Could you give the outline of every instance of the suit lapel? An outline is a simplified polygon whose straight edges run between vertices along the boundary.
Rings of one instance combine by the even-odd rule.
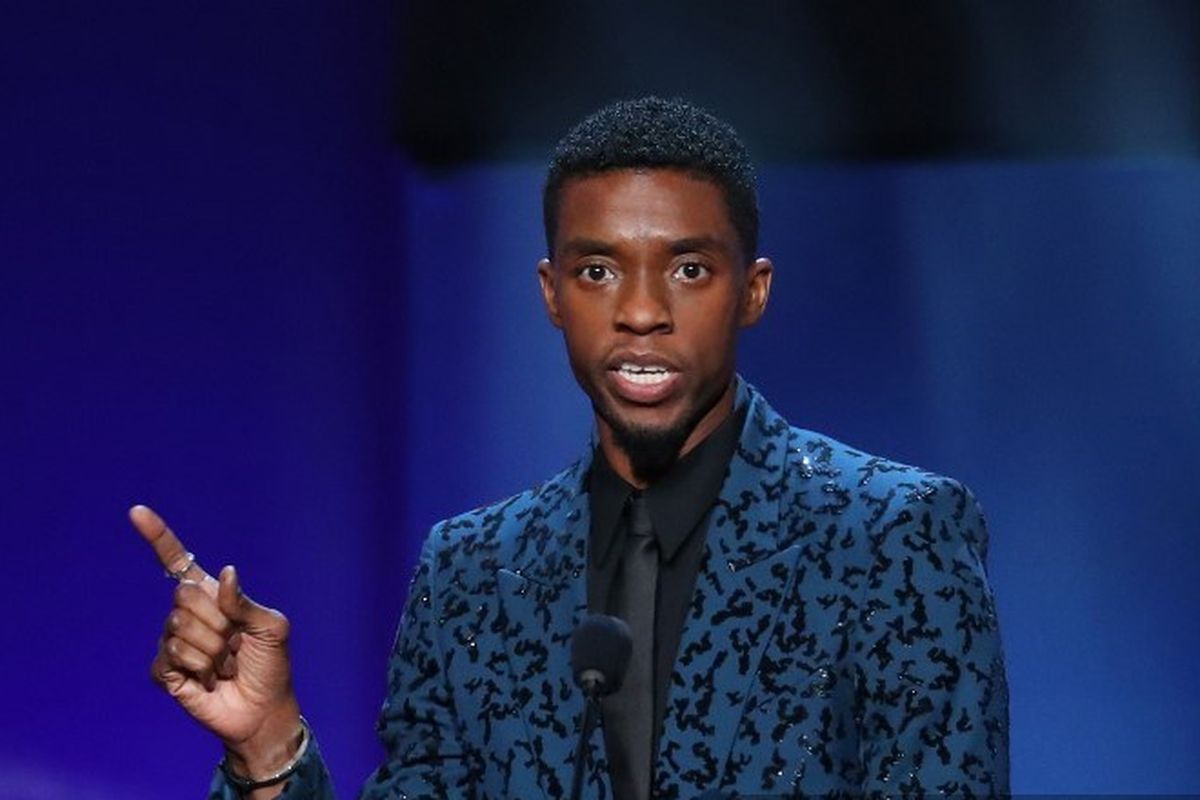
[[[559,479],[549,482],[538,491],[527,509],[517,513],[524,526],[519,548],[510,566],[497,570],[497,583],[503,609],[503,636],[529,748],[519,755],[527,769],[536,770],[539,784],[547,800],[563,797],[569,792],[571,773],[583,708],[582,694],[574,683],[569,660],[571,634],[586,613],[586,551],[589,525],[588,496],[583,488],[590,460],[586,457]],[[591,739],[594,766],[603,759],[603,741],[597,730]],[[599,770],[595,768],[588,784],[595,785]]]
[[[709,524],[706,547],[673,673],[657,767],[655,797],[690,797],[718,787],[722,769],[732,747],[748,690],[774,625],[779,604],[794,576],[799,548],[777,549],[788,426],[751,387],[740,381],[738,402],[749,403],[745,425]],[[567,795],[583,707],[582,696],[574,682],[569,663],[570,635],[587,612],[586,563],[590,519],[585,484],[592,450],[560,478],[548,482],[518,514],[523,526],[519,547],[510,564],[496,571],[503,616],[499,621],[528,745],[520,755],[526,769],[535,770],[545,798],[553,800]],[[585,785],[585,797],[607,797],[609,792],[602,731],[598,726],[591,738],[592,767]]]
[[[745,425],[709,524],[705,554],[682,635],[672,680],[656,772],[656,797],[690,797],[719,786],[723,766],[733,745],[748,690],[774,625],[779,604],[793,578],[799,549],[778,550],[777,544],[788,426],[755,391],[742,382],[739,397],[749,404]]]

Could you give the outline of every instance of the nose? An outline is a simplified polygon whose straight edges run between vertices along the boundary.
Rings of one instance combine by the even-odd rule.
[[[669,291],[664,280],[652,274],[650,270],[632,270],[623,281],[619,289],[614,324],[617,329],[640,335],[670,332],[673,328]]]

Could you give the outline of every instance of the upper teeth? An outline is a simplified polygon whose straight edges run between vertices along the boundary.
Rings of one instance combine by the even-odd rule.
[[[670,371],[664,367],[654,366],[644,366],[633,364],[622,364],[619,369],[625,378],[635,383],[644,384],[651,384],[660,382],[668,378]]]

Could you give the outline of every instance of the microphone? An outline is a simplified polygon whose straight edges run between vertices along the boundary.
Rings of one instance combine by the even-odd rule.
[[[586,617],[572,634],[571,649],[571,666],[576,680],[589,698],[602,697],[616,692],[621,686],[630,660],[632,649],[632,639],[630,629],[624,621],[616,617],[593,614]]]
[[[573,632],[571,644],[571,667],[576,681],[585,693],[585,711],[574,765],[571,798],[577,800],[581,797],[583,772],[587,745],[599,708],[599,699],[619,690],[628,667],[632,650],[632,637],[628,625],[621,619],[605,615],[593,614],[587,616]]]

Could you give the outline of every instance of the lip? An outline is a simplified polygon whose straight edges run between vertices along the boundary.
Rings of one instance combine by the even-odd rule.
[[[670,360],[658,354],[650,353],[623,352],[613,355],[606,366],[613,393],[622,400],[639,405],[653,405],[661,403],[668,399],[674,394],[681,379],[681,372]],[[666,371],[665,377],[652,383],[644,383],[633,380],[620,369],[625,365],[631,365],[644,368],[657,368]]]
[[[645,351],[623,350],[614,353],[606,360],[605,369],[612,371],[618,370],[624,364],[631,364],[641,367],[659,367],[675,373],[681,372],[679,368],[672,360],[665,356],[657,353]]]

